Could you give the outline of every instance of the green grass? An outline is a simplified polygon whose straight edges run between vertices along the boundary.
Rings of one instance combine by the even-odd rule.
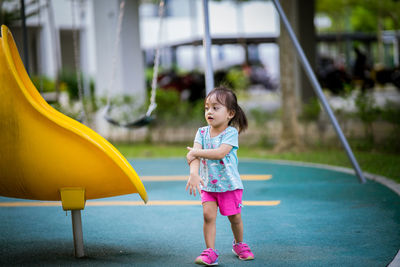
[[[251,147],[241,146],[238,153],[239,158],[272,159],[298,161],[325,164],[353,168],[346,154],[343,149],[327,148],[328,149],[316,148],[310,148],[300,153],[289,152],[275,153],[268,149],[257,147]],[[363,171],[384,176],[400,183],[400,156],[396,154],[392,154],[380,152],[353,151],[360,166]],[[180,157],[184,158],[187,152],[186,145],[151,145],[138,143],[140,144],[116,144],[117,149],[127,158],[157,158]]]

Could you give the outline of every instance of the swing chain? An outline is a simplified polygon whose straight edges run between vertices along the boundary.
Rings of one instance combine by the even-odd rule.
[[[75,0],[71,0],[72,23],[72,27],[73,39],[74,54],[76,73],[77,84],[78,90],[79,98],[81,101],[82,108],[81,111],[81,120],[86,123],[87,117],[87,113],[85,109],[84,97],[82,85],[82,81],[80,63],[80,53],[78,47],[78,29],[76,21],[76,6],[77,4],[79,8],[79,4],[80,3],[76,4]]]
[[[148,109],[146,113],[146,117],[150,117],[152,113],[157,106],[156,99],[157,81],[159,69],[160,56],[162,29],[162,25],[164,13],[165,0],[160,0],[158,12],[159,18],[159,25],[157,45],[155,53],[153,74],[151,86],[151,90],[150,103]],[[122,23],[124,15],[125,9],[125,0],[122,0],[119,7],[119,12],[115,42],[114,47],[114,52],[112,66],[112,75],[109,86],[107,91],[107,95],[106,114],[110,110],[111,102],[110,98],[111,94],[110,89],[114,86],[116,77],[116,71],[118,55],[117,56],[120,43],[120,39],[122,27]]]
[[[161,46],[162,28],[162,24],[164,15],[165,5],[165,0],[160,0],[159,8],[158,12],[159,18],[159,22],[158,37],[156,50],[154,60],[154,67],[152,80],[151,87],[151,93],[150,104],[148,109],[146,113],[146,116],[150,116],[152,112],[156,107],[157,106],[156,101],[156,95],[157,83],[159,67],[160,55]]]

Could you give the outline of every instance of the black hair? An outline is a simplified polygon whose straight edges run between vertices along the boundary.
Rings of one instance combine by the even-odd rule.
[[[248,122],[245,114],[242,109],[238,104],[236,95],[232,90],[224,86],[220,86],[215,88],[207,95],[206,100],[212,96],[215,95],[217,101],[226,107],[228,111],[234,111],[234,117],[229,121],[228,125],[232,126],[238,129],[239,134],[240,133],[246,130],[248,126]]]

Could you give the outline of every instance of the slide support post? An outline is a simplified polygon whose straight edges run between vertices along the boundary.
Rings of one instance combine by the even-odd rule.
[[[72,223],[73,233],[74,244],[75,252],[75,256],[76,258],[80,258],[84,257],[83,233],[82,229],[81,212],[80,210],[79,210],[71,210]]]

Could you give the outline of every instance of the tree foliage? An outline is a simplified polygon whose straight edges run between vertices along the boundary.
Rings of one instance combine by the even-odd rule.
[[[400,1],[392,0],[316,0],[316,6],[317,14],[328,16],[332,22],[332,26],[326,30],[331,31],[350,31],[373,32],[377,32],[379,23],[382,23],[383,30],[396,30],[400,29]]]

